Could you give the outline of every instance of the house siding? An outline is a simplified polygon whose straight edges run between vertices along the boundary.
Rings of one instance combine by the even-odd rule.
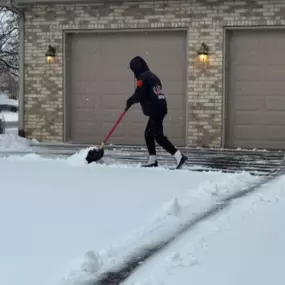
[[[220,147],[222,143],[223,117],[223,71],[224,27],[240,27],[285,25],[285,0],[234,1],[206,0],[202,1],[196,0],[178,1],[157,1],[116,4],[70,5],[37,5],[29,7],[25,12],[25,102],[24,125],[27,136],[43,141],[51,141],[61,142],[64,138],[64,84],[63,80],[64,66],[64,30],[92,29],[113,29],[186,28],[188,32],[188,53],[187,96],[188,100],[187,111],[187,130],[188,146],[199,146]],[[206,70],[200,68],[196,63],[196,53],[203,41],[210,47],[210,62]],[[45,62],[44,55],[47,49],[48,44],[55,46],[57,51],[57,62],[49,66]]]

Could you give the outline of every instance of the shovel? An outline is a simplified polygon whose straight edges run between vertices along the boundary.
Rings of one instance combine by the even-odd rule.
[[[93,162],[99,161],[104,155],[104,146],[107,141],[118,125],[126,113],[127,111],[127,109],[125,109],[121,114],[106,137],[103,141],[99,148],[94,148],[88,151],[88,153],[85,159],[86,159],[87,163],[89,164]]]

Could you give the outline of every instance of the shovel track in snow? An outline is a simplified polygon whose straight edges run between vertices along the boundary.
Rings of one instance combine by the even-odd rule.
[[[137,268],[149,258],[159,251],[172,241],[175,237],[172,237],[172,238],[165,242],[159,244],[151,248],[141,250],[135,255],[130,258],[128,262],[127,262],[118,269],[117,270],[109,271],[103,274],[99,279],[99,280],[92,284],[93,285],[117,285],[122,284],[122,282],[126,280]]]
[[[115,285],[120,284],[130,276],[136,268],[137,268],[146,260],[155,253],[158,249],[149,249],[151,250],[146,250],[143,252],[141,252],[132,258],[118,270],[110,271],[103,274],[99,280],[95,283],[92,285]],[[160,245],[159,249],[164,246]]]
[[[216,204],[212,207],[206,211],[198,215],[193,219],[189,220],[189,222],[182,226],[178,232],[167,240],[161,243],[150,248],[139,250],[136,255],[132,256],[128,261],[119,268],[117,270],[109,271],[103,274],[99,280],[91,285],[116,285],[123,284],[127,279],[142,263],[146,262],[149,258],[153,256],[181,235],[194,227],[199,223],[211,217],[220,212],[231,205],[231,202],[236,199],[242,198],[256,191],[266,184],[280,177],[285,174],[285,159],[280,164],[278,169],[277,169],[269,176],[261,177],[258,181],[251,184],[247,187],[243,189],[220,200],[220,203]]]

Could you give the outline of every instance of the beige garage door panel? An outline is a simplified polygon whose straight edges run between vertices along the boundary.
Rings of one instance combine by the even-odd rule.
[[[172,32],[152,31],[154,32],[118,33],[81,33],[70,36],[69,40],[71,49],[69,63],[71,70],[69,81],[70,89],[70,129],[69,140],[78,143],[100,143],[125,107],[126,99],[133,94],[135,87],[135,80],[133,74],[129,68],[129,60],[138,54],[145,58],[151,69],[161,77],[168,100],[169,113],[165,121],[165,131],[169,138],[177,145],[185,145],[186,97],[186,34],[180,31]],[[142,113],[140,105],[138,104],[131,108],[108,142],[114,144],[144,144],[144,131],[147,119]]]
[[[270,30],[246,30],[232,31],[228,33],[227,60],[227,73],[228,77],[226,90],[227,106],[226,135],[226,147],[257,148],[280,149],[285,149],[285,58],[283,55],[285,48],[285,30]]]
[[[283,126],[283,122],[285,119],[285,111],[283,115],[280,111],[276,115],[276,112],[273,112],[269,113],[268,111],[268,113],[261,117],[257,114],[242,114],[238,116],[237,117],[236,121],[239,126],[244,125],[246,128],[248,121],[251,121],[253,125],[258,126],[262,126],[262,127],[266,125],[271,126],[279,126],[279,125]]]
[[[274,110],[285,111],[285,95],[284,97],[276,96],[271,96],[270,98],[266,98],[266,104],[267,110]]]

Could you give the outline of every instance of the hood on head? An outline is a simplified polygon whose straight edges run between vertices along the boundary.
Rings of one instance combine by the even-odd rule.
[[[149,68],[147,64],[143,58],[139,56],[135,56],[130,62],[130,68],[133,72],[136,78],[138,78],[140,74],[141,74],[146,71],[149,71]]]

